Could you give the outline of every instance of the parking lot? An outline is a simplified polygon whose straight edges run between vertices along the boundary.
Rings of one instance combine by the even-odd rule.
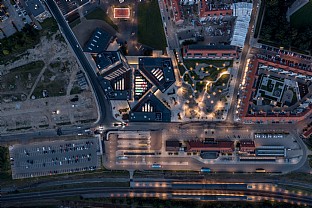
[[[3,21],[0,25],[0,28],[2,32],[0,32],[0,39],[4,37],[6,37],[10,36],[16,32],[21,30],[23,28],[29,17],[26,12],[25,10],[21,10],[16,4],[15,8],[10,2],[11,1],[3,1],[4,6],[7,7],[7,11],[9,15],[7,19]],[[26,20],[24,21],[23,22],[23,17]]]
[[[10,156],[12,172],[12,178],[15,179],[43,176],[58,174],[92,170],[94,170],[101,166],[99,158],[101,154],[101,147],[98,138],[86,138],[88,139],[77,140],[46,142],[23,145],[15,145],[10,147]]]

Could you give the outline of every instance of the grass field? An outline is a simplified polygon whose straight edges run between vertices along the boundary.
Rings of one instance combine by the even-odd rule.
[[[0,90],[0,92],[4,92],[8,90],[12,91],[15,90],[22,90],[29,89],[27,88],[27,84],[32,83],[34,83],[40,72],[44,66],[44,62],[42,61],[36,61],[11,69],[10,73],[7,74],[3,76],[3,83],[5,84],[6,88]]]
[[[149,46],[157,50],[165,50],[166,44],[166,40],[163,28],[160,12],[159,6],[157,0],[152,0],[148,2],[143,2],[138,5],[138,42],[145,45]]]
[[[105,11],[100,8],[96,8],[96,9],[89,13],[85,16],[87,20],[95,19],[104,21],[110,25],[112,27],[118,32],[118,26],[115,24],[114,23],[107,15]]]
[[[305,27],[309,25],[312,25],[312,0],[310,0],[309,3],[308,3],[296,12],[290,17],[291,23],[291,24],[297,28],[301,28]]]

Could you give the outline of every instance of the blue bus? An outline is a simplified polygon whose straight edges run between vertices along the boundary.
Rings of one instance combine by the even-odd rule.
[[[161,168],[161,165],[159,164],[154,164],[153,163],[152,168]]]
[[[205,167],[201,168],[201,170],[199,171],[204,172],[211,172],[211,169],[209,168],[203,168]]]

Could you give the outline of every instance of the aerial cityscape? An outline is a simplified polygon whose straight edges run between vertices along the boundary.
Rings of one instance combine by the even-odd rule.
[[[214,208],[249,207],[312,207],[312,0],[34,0],[0,0],[0,207],[114,207],[169,208],[210,207]]]

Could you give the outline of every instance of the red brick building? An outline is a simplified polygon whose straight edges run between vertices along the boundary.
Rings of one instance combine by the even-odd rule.
[[[179,2],[179,0],[172,0],[172,7],[174,16],[174,20],[176,24],[182,24],[184,20],[182,15],[181,8]]]
[[[305,138],[309,138],[311,136],[312,132],[312,126],[308,128],[308,130],[303,133],[303,137]]]
[[[207,4],[206,0],[201,0],[200,5],[199,16],[201,19],[209,17],[218,16],[220,16],[231,15],[232,17],[233,11],[232,9],[226,9],[228,8],[223,9],[217,8],[219,9],[213,9],[215,8],[210,9],[208,4]]]
[[[312,109],[310,106],[304,111],[300,113],[295,114],[290,114],[290,112],[286,112],[282,115],[277,113],[268,116],[266,112],[259,112],[252,114],[248,113],[249,106],[251,103],[251,97],[252,93],[256,91],[256,89],[253,84],[258,77],[257,72],[259,63],[266,65],[271,65],[271,66],[296,73],[300,73],[306,75],[312,76],[312,72],[294,68],[276,63],[271,62],[255,58],[250,60],[248,78],[245,85],[246,85],[245,93],[243,93],[242,105],[239,111],[239,115],[243,123],[247,123],[264,122],[262,123],[278,122],[285,123],[290,122],[294,123],[302,120],[308,115],[312,113]]]
[[[192,140],[194,141],[190,141],[186,142],[187,151],[190,152],[210,151],[223,152],[233,152],[234,150],[234,142],[232,141],[218,141],[211,143],[205,143],[201,141],[197,140]]]
[[[241,140],[240,143],[240,151],[243,152],[251,153],[255,151],[255,145],[254,141],[250,140]]]
[[[215,46],[209,45],[189,45],[183,47],[183,58],[186,59],[233,59],[238,58],[238,53],[237,48],[236,46],[226,45],[219,45]]]

